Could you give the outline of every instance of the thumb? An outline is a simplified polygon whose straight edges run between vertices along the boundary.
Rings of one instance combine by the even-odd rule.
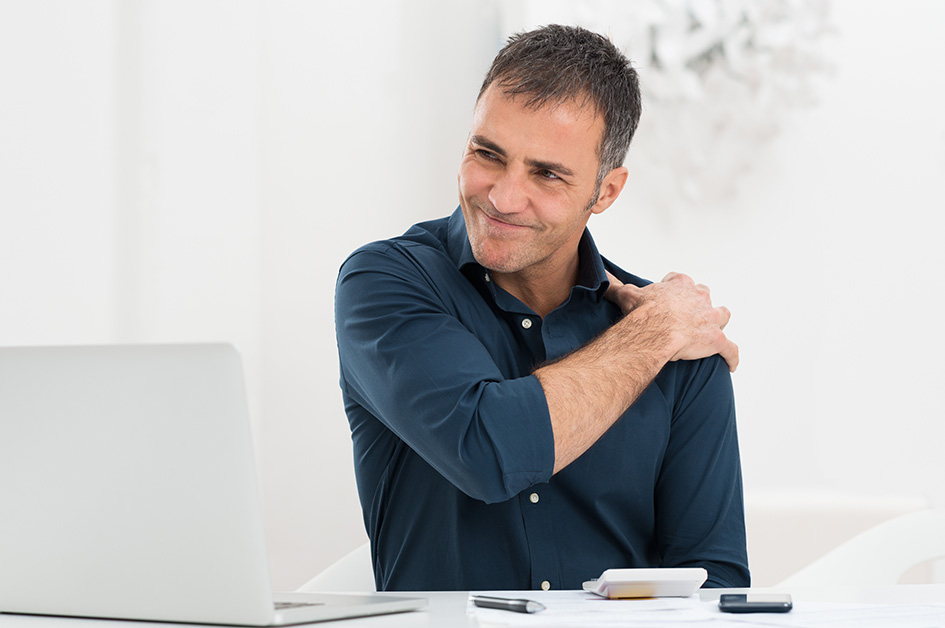
[[[638,287],[631,284],[625,284],[609,272],[605,271],[610,284],[605,294],[606,299],[620,306],[621,310],[625,314],[637,307],[643,301],[644,297],[642,290]]]

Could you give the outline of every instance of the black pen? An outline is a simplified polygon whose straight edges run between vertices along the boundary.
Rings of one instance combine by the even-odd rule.
[[[511,599],[487,596],[471,595],[474,605],[478,607],[496,609],[524,613],[534,613],[546,609],[543,604],[531,600],[523,599]]]

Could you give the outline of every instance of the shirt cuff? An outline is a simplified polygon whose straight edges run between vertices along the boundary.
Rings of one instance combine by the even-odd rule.
[[[488,427],[492,434],[500,467],[503,471],[503,480],[507,494],[511,497],[535,484],[546,482],[551,478],[555,462],[554,440],[549,411],[543,389],[537,377],[531,376],[494,383],[483,397],[480,409],[481,416],[501,417]]]

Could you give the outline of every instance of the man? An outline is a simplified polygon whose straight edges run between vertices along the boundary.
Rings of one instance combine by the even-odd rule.
[[[738,362],[737,347],[723,335],[729,312],[711,305],[707,289],[678,274],[652,285],[602,259],[585,227],[590,215],[605,211],[620,194],[629,173],[622,164],[641,109],[636,74],[626,59],[607,39],[579,28],[551,26],[510,38],[483,82],[459,173],[460,208],[449,217],[416,225],[400,237],[359,248],[342,266],[336,290],[336,321],[343,394],[353,440],[358,488],[372,549],[377,586],[380,590],[577,588],[607,568],[705,566],[711,586],[748,586],[742,491],[730,374]]]

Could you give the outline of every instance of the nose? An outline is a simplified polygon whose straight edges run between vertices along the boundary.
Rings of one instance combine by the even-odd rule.
[[[519,213],[525,209],[528,203],[528,197],[524,177],[510,168],[498,175],[489,192],[488,198],[494,208],[499,212],[505,214]]]

